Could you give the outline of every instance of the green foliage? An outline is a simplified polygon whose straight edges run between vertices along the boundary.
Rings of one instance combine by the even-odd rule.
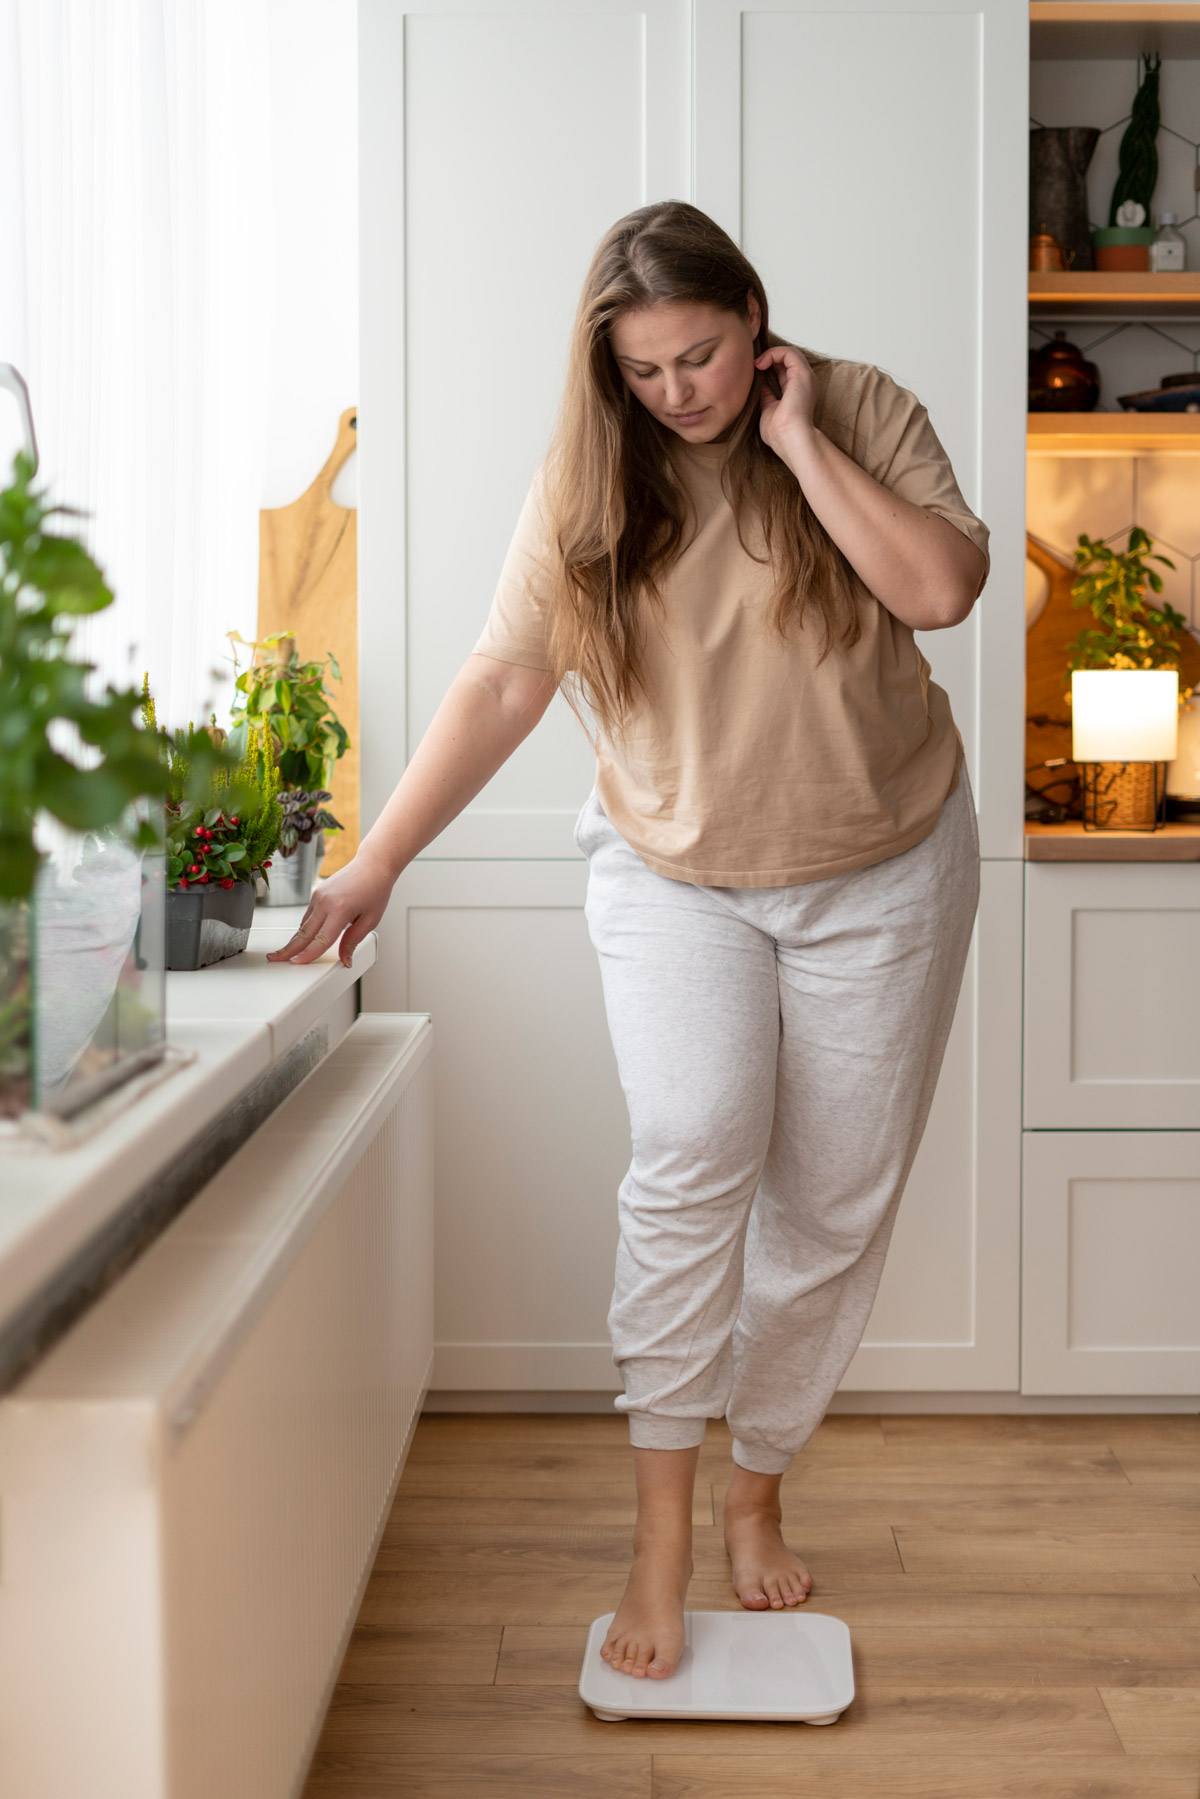
[[[1157,181],[1158,167],[1156,139],[1160,124],[1160,112],[1158,95],[1160,55],[1151,68],[1150,58],[1146,54],[1144,78],[1138,88],[1131,106],[1130,121],[1118,147],[1119,170],[1110,205],[1108,227],[1116,227],[1118,209],[1127,200],[1139,201],[1145,210],[1145,225],[1151,221],[1151,202]]]
[[[265,730],[250,728],[242,755],[236,758],[225,746],[224,734],[214,725],[198,729],[192,724],[165,738],[168,775],[166,802],[167,834],[167,885],[182,890],[211,883],[226,886],[263,875],[278,844],[283,823],[279,792],[280,778]],[[147,723],[153,728],[153,702],[147,698]]]
[[[0,493],[0,898],[22,898],[32,893],[40,860],[34,841],[35,814],[43,810],[72,830],[90,831],[116,825],[134,799],[164,793],[166,775],[157,743],[135,721],[139,692],[108,685],[99,700],[87,696],[86,682],[96,665],[72,656],[71,639],[78,617],[106,609],[114,600],[97,564],[77,538],[48,530],[46,521],[56,515],[84,516],[72,507],[47,505],[44,491],[33,488],[33,459],[18,451],[11,484]],[[99,753],[84,767],[51,746],[51,727],[60,720],[74,727],[82,743]],[[153,832],[143,824],[137,840],[148,848]]]
[[[325,803],[333,798],[328,790],[289,789],[282,792],[283,824],[280,842],[281,853],[285,857],[290,856],[299,843],[308,843],[316,833],[325,830],[335,831],[343,828],[334,815],[325,808]]]
[[[238,735],[252,725],[269,730],[285,790],[295,788],[309,792],[328,788],[335,764],[349,746],[349,736],[337,717],[325,680],[327,670],[340,682],[340,670],[332,654],[320,660],[300,661],[291,633],[277,633],[247,646],[257,654],[249,668],[237,674],[235,685],[244,700],[230,711]],[[230,633],[231,644],[246,643],[235,631]]]
[[[1154,541],[1138,526],[1131,529],[1127,551],[1119,552],[1080,533],[1074,559],[1078,574],[1071,588],[1073,607],[1089,606],[1098,625],[1082,631],[1070,646],[1069,669],[1143,669],[1180,667],[1181,649],[1179,634],[1187,621],[1167,602],[1159,609],[1147,603],[1146,588],[1162,593],[1162,576],[1147,567],[1146,553]],[[1174,568],[1172,560],[1157,554],[1148,558]]]

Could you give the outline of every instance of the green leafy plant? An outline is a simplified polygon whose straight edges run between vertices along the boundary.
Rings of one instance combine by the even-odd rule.
[[[1132,103],[1129,123],[1120,143],[1118,153],[1118,176],[1111,199],[1108,225],[1113,228],[1118,224],[1117,211],[1126,200],[1138,201],[1143,207],[1146,221],[1150,219],[1151,202],[1158,174],[1156,139],[1160,124],[1160,112],[1158,91],[1161,56],[1156,54],[1156,60],[1152,68],[1149,55],[1145,55],[1145,72]]]
[[[1146,565],[1153,540],[1138,526],[1131,528],[1127,550],[1122,553],[1081,533],[1073,556],[1078,573],[1071,587],[1073,607],[1090,607],[1097,624],[1083,630],[1069,646],[1069,669],[1131,669],[1180,668],[1181,659],[1180,633],[1187,625],[1183,615],[1165,601],[1160,608],[1149,604],[1145,590],[1162,593],[1162,576]],[[1171,559],[1155,553],[1148,558],[1175,568]]]
[[[279,794],[280,778],[266,731],[251,726],[241,758],[233,757],[215,720],[209,727],[178,729],[170,737],[163,734],[168,775],[166,799],[167,886],[182,891],[211,884],[230,889],[239,881],[252,882],[257,874],[267,881],[272,855],[279,845],[283,819]],[[147,729],[157,731],[154,707],[146,686],[143,704]],[[197,790],[197,769],[202,777]],[[214,761],[214,748],[221,759]]]
[[[89,697],[86,684],[96,665],[73,655],[71,639],[79,617],[106,609],[115,599],[95,561],[77,538],[50,530],[46,522],[57,515],[88,516],[74,507],[47,505],[45,491],[33,488],[34,464],[24,452],[16,453],[12,483],[0,493],[0,899],[22,899],[32,894],[40,861],[34,838],[35,816],[43,810],[72,830],[93,832],[117,825],[135,799],[164,794],[167,776],[158,744],[137,722],[140,693],[108,684],[100,698]],[[79,762],[52,744],[52,733],[62,720],[87,748]],[[144,821],[136,827],[136,840],[143,849],[154,842],[153,826]]]
[[[249,644],[236,632],[228,633],[232,645],[242,644],[255,652],[250,668],[236,673],[235,687],[244,699],[230,711],[236,735],[252,725],[269,731],[285,789],[300,789],[307,793],[328,789],[335,764],[349,747],[349,736],[334,710],[333,697],[324,683],[328,671],[340,682],[340,668],[331,654],[319,660],[300,660],[292,633],[277,633]],[[233,666],[238,669],[236,647]]]
[[[324,830],[339,830],[343,827],[324,804],[333,798],[329,791],[319,789],[311,792],[298,788],[284,791],[281,795],[283,822],[280,844],[281,855],[289,857],[301,843],[308,843],[317,832]]]

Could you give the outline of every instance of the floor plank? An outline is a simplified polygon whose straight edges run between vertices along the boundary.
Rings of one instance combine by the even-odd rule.
[[[639,1753],[561,1757],[545,1755],[505,1756],[491,1754],[419,1756],[346,1756],[320,1751],[303,1799],[370,1799],[371,1794],[406,1799],[652,1799],[651,1757]]]
[[[1147,1758],[1114,1766],[1111,1759],[936,1755],[906,1765],[890,1757],[849,1757],[842,1765],[809,1757],[805,1743],[791,1756],[654,1756],[653,1799],[831,1799],[1196,1799],[1196,1771],[1178,1757]]]
[[[1054,1531],[1045,1530],[946,1532],[934,1533],[897,1529],[896,1538],[904,1570],[911,1574],[968,1569],[1027,1571],[1060,1569],[1101,1574],[1110,1566],[1118,1563],[1133,1573],[1187,1572],[1200,1565],[1200,1530],[1151,1532],[1081,1529]]]
[[[495,1680],[501,1646],[502,1627],[446,1626],[423,1621],[372,1627],[357,1622],[339,1674],[340,1683],[452,1684],[487,1684]]]
[[[500,1754],[599,1752],[605,1742],[614,1751],[634,1731],[638,1747],[650,1753],[787,1753],[798,1727],[787,1724],[637,1720],[621,1726],[596,1721],[570,1686],[497,1685],[459,1688],[356,1685],[336,1690],[321,1744],[346,1756],[436,1754],[466,1743],[486,1743],[490,1752]],[[862,1689],[835,1726],[804,1731],[804,1754],[810,1758],[857,1753],[924,1755],[935,1741],[940,1754],[1068,1754],[1125,1756],[1119,1737],[1095,1688],[910,1687]]]
[[[1166,1754],[1192,1756],[1195,1768],[1200,1772],[1200,1694],[1194,1682],[1185,1687],[1159,1687],[1155,1689],[1123,1687],[1100,1687],[1100,1694],[1124,1748],[1131,1755]]]

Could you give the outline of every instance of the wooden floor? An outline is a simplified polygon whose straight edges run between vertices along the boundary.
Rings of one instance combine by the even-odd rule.
[[[617,1604],[627,1563],[633,1500],[625,1422],[615,1416],[437,1416],[421,1421],[315,1758],[305,1799],[741,1799],[1196,1799],[1200,1791],[1200,1417],[830,1416],[784,1480],[785,1524],[815,1578],[809,1607],[842,1617],[851,1629],[858,1696],[833,1727],[596,1721],[575,1691],[588,1623]],[[710,1425],[697,1485],[695,1609],[736,1608],[718,1526],[730,1443],[723,1427]]]

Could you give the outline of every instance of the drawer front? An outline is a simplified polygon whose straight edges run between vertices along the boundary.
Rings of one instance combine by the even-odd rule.
[[[1026,867],[1025,1040],[1024,1125],[1033,1129],[1200,1129],[1200,864],[1031,864]]]
[[[1200,1395],[1200,1132],[1025,1132],[1022,1213],[1022,1393],[1034,1395]]]

